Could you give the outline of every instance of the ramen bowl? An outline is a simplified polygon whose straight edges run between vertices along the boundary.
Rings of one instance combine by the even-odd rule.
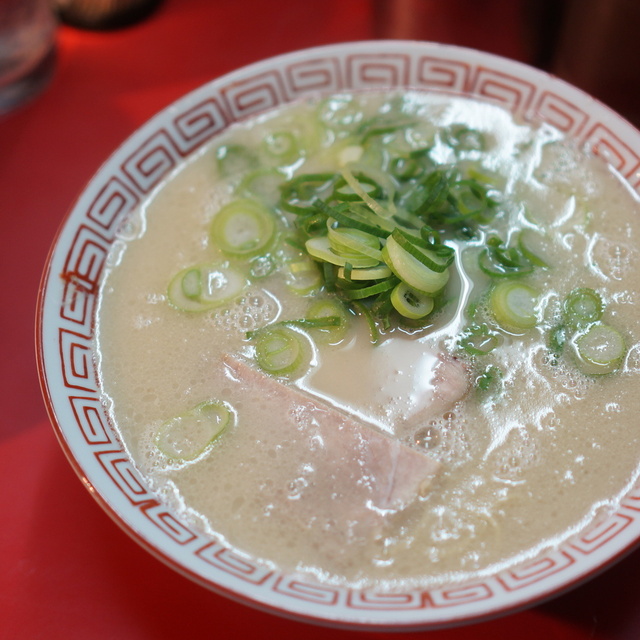
[[[37,314],[37,351],[39,372],[48,412],[62,448],[85,485],[109,515],[143,547],[178,572],[217,593],[270,612],[303,621],[355,629],[417,630],[474,622],[534,605],[584,581],[622,557],[636,545],[640,534],[640,487],[634,485],[613,511],[561,545],[530,560],[476,580],[430,589],[350,588],[317,581],[266,566],[234,550],[224,539],[204,533],[185,521],[150,485],[128,454],[105,406],[96,363],[95,320],[107,258],[115,243],[127,242],[122,230],[131,213],[176,169],[232,124],[308,96],[349,91],[414,89],[500,105],[524,121],[547,123],[611,165],[631,192],[640,193],[640,134],[620,116],[581,91],[552,76],[519,63],[473,50],[425,42],[380,41],[340,44],[294,52],[253,64],[214,80],[178,100],[139,129],[108,158],[79,197],[56,238],[43,277]]]

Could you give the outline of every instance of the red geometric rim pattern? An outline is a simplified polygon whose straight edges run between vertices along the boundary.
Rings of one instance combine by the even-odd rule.
[[[96,195],[82,214],[64,260],[64,290],[60,306],[58,331],[61,372],[79,433],[115,486],[132,506],[139,510],[165,536],[182,547],[190,549],[197,560],[220,571],[288,597],[330,607],[340,604],[354,610],[409,610],[451,608],[491,599],[496,593],[515,591],[550,578],[574,564],[579,556],[587,556],[612,540],[640,515],[640,493],[628,496],[616,514],[556,551],[485,581],[425,592],[418,590],[390,594],[346,589],[312,583],[268,570],[213,540],[201,536],[179,521],[150,491],[127,456],[101,406],[92,353],[93,320],[99,283],[110,248],[129,214],[161,180],[185,158],[232,123],[310,93],[395,87],[410,87],[454,95],[475,97],[500,104],[522,118],[545,121],[571,136],[608,161],[639,190],[639,182],[632,179],[640,166],[639,156],[604,123],[596,121],[563,94],[489,67],[467,63],[445,53],[441,56],[398,53],[323,55],[292,61],[225,84],[212,84],[197,104],[187,103],[180,112],[173,111],[130,152],[93,190]]]

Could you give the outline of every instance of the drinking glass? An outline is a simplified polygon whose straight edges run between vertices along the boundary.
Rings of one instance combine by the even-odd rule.
[[[20,105],[41,91],[50,79],[55,63],[55,45],[56,21],[50,0],[0,0],[0,116]]]

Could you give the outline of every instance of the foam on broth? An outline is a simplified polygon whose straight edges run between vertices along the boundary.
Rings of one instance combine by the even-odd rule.
[[[420,118],[413,143],[434,142],[433,156],[441,162],[451,162],[450,151],[436,133],[455,122],[483,131],[492,142],[487,152],[470,158],[501,177],[506,195],[505,214],[491,225],[508,237],[511,223],[530,217],[547,231],[546,255],[554,268],[537,270],[528,280],[543,293],[543,321],[524,336],[503,335],[502,345],[485,358],[505,372],[500,393],[483,396],[470,390],[463,400],[418,425],[402,426],[402,415],[429,396],[435,353],[456,352],[456,340],[466,322],[464,310],[486,288],[488,280],[476,267],[477,241],[459,242],[454,289],[459,300],[445,309],[431,331],[391,331],[381,347],[370,347],[365,324],[356,318],[342,347],[318,347],[311,371],[295,385],[438,459],[445,467],[431,491],[402,512],[389,514],[381,530],[360,526],[339,510],[305,504],[307,489],[323,464],[308,405],[286,407],[257,390],[249,391],[230,377],[220,361],[225,354],[247,354],[246,332],[280,319],[302,317],[311,300],[289,293],[279,273],[257,281],[225,307],[201,314],[181,313],[167,303],[167,284],[176,272],[190,265],[224,259],[208,238],[208,226],[221,205],[232,199],[233,184],[216,175],[215,150],[224,140],[259,146],[267,131],[317,116],[317,103],[299,104],[232,128],[168,178],[128,222],[113,250],[102,288],[97,325],[100,376],[106,402],[130,455],[153,488],[191,524],[222,538],[238,550],[271,565],[341,584],[429,587],[492,572],[557,545],[612,510],[637,478],[640,457],[638,316],[640,221],[637,202],[607,166],[576,151],[552,128],[516,122],[500,108],[471,101],[411,93],[404,96],[403,113]],[[588,377],[578,372],[567,357],[556,360],[549,355],[546,331],[558,319],[562,299],[576,286],[597,288],[606,300],[608,318],[624,333],[629,352],[621,369],[610,376]],[[155,447],[154,436],[161,423],[210,398],[223,399],[235,409],[237,421],[204,455],[190,463],[167,460]],[[335,162],[329,151],[323,150],[289,172],[321,170]],[[392,98],[374,94],[361,97],[365,114],[387,109]],[[296,436],[282,440],[282,423],[289,422]],[[336,119],[343,112],[337,107],[328,113]]]

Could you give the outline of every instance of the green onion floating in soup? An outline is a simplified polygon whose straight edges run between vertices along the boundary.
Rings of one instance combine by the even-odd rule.
[[[223,402],[217,401],[205,401],[183,414],[170,419],[161,426],[155,438],[156,445],[168,458],[187,461],[193,460],[200,455],[233,423],[234,415],[230,406]]]
[[[119,426],[139,465],[191,515],[249,555],[341,584],[429,586],[478,578],[496,565],[507,566],[569,538],[594,518],[593,505],[613,505],[608,486],[621,492],[639,468],[640,452],[628,432],[636,414],[639,265],[632,245],[640,243],[639,207],[611,184],[618,179],[567,143],[559,131],[516,120],[500,108],[462,99],[410,92],[388,95],[374,92],[324,97],[287,106],[231,127],[145,202],[146,230],[109,274],[99,327],[105,354],[99,365]],[[616,481],[593,482],[594,475],[616,457]]]

